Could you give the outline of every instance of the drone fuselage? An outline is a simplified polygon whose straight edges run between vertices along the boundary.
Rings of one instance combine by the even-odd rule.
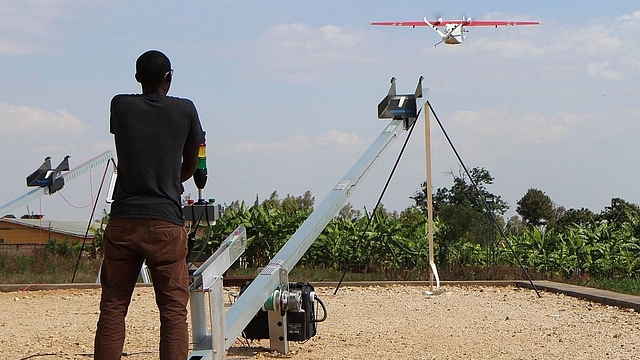
[[[446,28],[445,37],[444,35],[442,39],[445,44],[454,45],[461,44],[464,40],[464,33],[465,31],[463,25],[453,24],[447,24],[445,28]]]

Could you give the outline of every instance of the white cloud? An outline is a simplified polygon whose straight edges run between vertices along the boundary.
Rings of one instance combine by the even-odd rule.
[[[334,63],[359,62],[363,59],[357,51],[363,40],[363,34],[344,28],[328,25],[315,28],[304,24],[282,24],[273,27],[266,35],[264,45],[268,46],[272,51],[266,55],[272,58],[277,58],[284,61],[286,66],[294,65],[291,60],[297,61],[301,60],[315,64],[322,63]]]
[[[495,54],[498,54],[506,58],[528,58],[540,56],[549,53],[550,49],[544,46],[538,45],[533,42],[524,39],[513,37],[502,39],[488,37],[484,37],[477,40],[475,46],[475,50],[480,51],[488,51]]]
[[[625,79],[625,78],[622,72],[610,69],[609,67],[610,61],[606,60],[598,63],[593,63],[593,62],[589,64],[587,70],[589,75],[595,77],[600,77],[611,80],[621,81]]]
[[[11,105],[4,103],[0,103],[0,133],[3,137],[36,136],[63,135],[69,133],[79,133],[87,129],[87,125],[82,123],[77,117],[65,110],[59,110],[52,112],[32,107]]]
[[[18,41],[14,38],[0,38],[0,54],[15,55],[28,55],[34,51],[33,47],[28,44]]]
[[[231,146],[228,144],[219,144],[213,145],[221,149],[232,149],[231,151],[237,153],[252,153],[267,154],[270,156],[291,152],[294,148],[296,152],[307,152],[314,151],[321,147],[346,146],[359,146],[364,142],[360,135],[341,132],[336,130],[332,130],[315,138],[307,135],[297,134],[290,138],[279,141],[256,143],[249,142],[235,143]]]
[[[251,59],[260,58],[260,62],[252,62],[249,72],[255,71],[261,76],[276,77],[280,80],[299,82],[320,80],[327,77],[327,73],[338,70],[346,65],[368,63],[373,60],[366,52],[366,46],[369,42],[368,35],[363,31],[352,28],[329,25],[314,27],[305,24],[297,23],[295,24],[282,24],[274,26],[262,37],[254,41],[246,47],[246,51],[251,52]],[[255,77],[254,73],[249,76]]]
[[[570,132],[570,128],[575,119],[553,119],[538,113],[517,114],[507,107],[477,111],[455,111],[448,120],[452,127],[463,134],[469,134],[473,138],[483,141],[491,140],[512,146],[530,146],[553,142],[560,140]]]
[[[625,27],[633,27],[637,28],[640,27],[640,10],[637,10],[630,14],[624,14],[620,16],[617,18],[617,22],[621,22]]]
[[[621,36],[626,35],[619,32],[615,27],[609,26],[596,25],[580,29],[568,29],[556,39],[570,46],[567,48],[577,50],[574,54],[581,57],[589,56],[608,55],[619,50],[624,42]]]
[[[0,5],[0,55],[20,56],[56,52],[59,46],[70,31],[77,31],[75,20],[86,18],[87,14],[100,12],[102,3],[95,2],[86,7],[84,2],[73,0],[49,0],[45,1],[33,0],[3,0]]]
[[[625,133],[633,133],[638,131],[637,119],[640,109],[606,110],[588,113],[573,113],[562,111],[551,114],[545,114],[537,112],[522,112],[506,107],[502,107],[475,111],[456,111],[443,121],[445,129],[454,135],[456,144],[464,144],[467,148],[478,149],[491,147],[499,148],[503,150],[529,148],[554,144],[579,147],[591,141],[606,139],[614,139]]]
[[[58,46],[65,27],[69,25],[69,20],[74,19],[77,11],[84,11],[88,9],[80,2],[61,0],[40,1],[36,0],[8,0],[0,3],[0,31],[0,54],[16,56],[27,55],[52,51]]]
[[[560,31],[557,37],[565,47],[558,47],[559,54],[568,54],[574,61],[586,63],[584,68],[589,76],[602,78],[617,81],[623,80],[640,70],[640,49],[637,45],[637,33],[640,29],[640,11],[636,11],[630,14],[624,14],[611,21],[604,23],[600,22],[580,28],[567,28]]]
[[[268,153],[270,154],[286,152],[296,148],[298,150],[308,148],[311,142],[311,138],[307,136],[297,134],[291,138],[280,141],[276,141],[260,143],[244,142],[237,143],[232,147],[222,144],[213,145],[215,146],[228,149],[232,149],[233,152],[248,153],[259,153],[263,154]]]
[[[552,66],[570,65],[563,73],[563,76],[569,76],[571,72],[576,72],[573,76],[584,75],[616,81],[624,80],[640,70],[640,49],[637,45],[637,34],[640,29],[640,10],[629,14],[624,14],[614,19],[594,22],[584,22],[578,25],[567,25],[561,22],[544,21],[538,26],[501,29],[501,32],[475,29],[467,36],[471,46],[467,50],[477,57],[498,55],[502,58],[536,58],[535,61],[545,62]],[[526,19],[526,16],[506,16],[502,14],[488,14],[490,18],[501,17]]]
[[[346,133],[335,130],[331,130],[331,131],[318,137],[316,140],[321,145],[329,146],[333,144],[354,145],[361,145],[364,141],[358,134],[354,134]]]

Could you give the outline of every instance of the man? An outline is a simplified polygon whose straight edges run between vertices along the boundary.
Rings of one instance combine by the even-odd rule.
[[[167,96],[171,84],[173,72],[169,59],[159,51],[152,50],[144,53],[136,61],[136,80],[141,83],[142,94],[114,96],[111,103],[110,131],[114,136],[118,161],[118,172],[109,221],[104,236],[104,257],[101,273],[102,292],[99,317],[95,339],[95,360],[121,359],[125,335],[125,318],[141,266],[145,260],[151,275],[161,320],[159,352],[161,360],[185,360],[189,350],[187,307],[189,296],[189,282],[186,264],[187,246],[187,235],[181,208],[182,183],[190,178],[196,170],[199,144],[204,141],[204,135],[195,106],[190,100]]]

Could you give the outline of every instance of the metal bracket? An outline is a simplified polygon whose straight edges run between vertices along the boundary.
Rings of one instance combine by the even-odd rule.
[[[217,251],[194,272],[192,284],[190,288],[191,294],[190,304],[191,308],[192,338],[195,345],[194,350],[189,356],[188,360],[216,360],[223,359],[227,351],[225,344],[227,337],[225,327],[225,316],[223,282],[223,275],[228,269],[245,251],[247,241],[246,230],[244,226],[240,226],[224,240]],[[209,321],[210,327],[206,327]],[[208,294],[208,305],[206,300]],[[209,311],[207,315],[207,304]]]
[[[403,120],[405,130],[409,129],[416,121],[418,114],[418,108],[417,99],[423,98],[423,93],[422,82],[424,78],[421,75],[416,88],[414,94],[406,94],[398,95],[396,92],[395,76],[391,78],[391,85],[388,94],[378,105],[378,119],[386,119]]]
[[[283,303],[283,299],[285,299],[289,292],[288,272],[287,269],[281,268],[278,270],[280,282],[279,290],[274,293],[273,298],[275,309],[268,311],[268,318],[270,342],[270,349],[285,355],[289,353],[289,346],[287,337],[288,329],[286,308]]]

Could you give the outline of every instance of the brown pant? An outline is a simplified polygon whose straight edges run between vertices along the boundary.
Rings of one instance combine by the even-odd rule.
[[[94,360],[113,360],[121,358],[125,336],[125,318],[134,288],[142,265],[145,260],[150,271],[160,315],[160,341],[159,348],[161,360],[184,360],[188,357],[189,340],[187,318],[187,306],[189,298],[189,281],[186,263],[187,247],[187,235],[184,227],[169,222],[151,219],[110,219],[104,234],[104,257],[101,273],[102,293],[100,305],[100,314],[95,337]]]

